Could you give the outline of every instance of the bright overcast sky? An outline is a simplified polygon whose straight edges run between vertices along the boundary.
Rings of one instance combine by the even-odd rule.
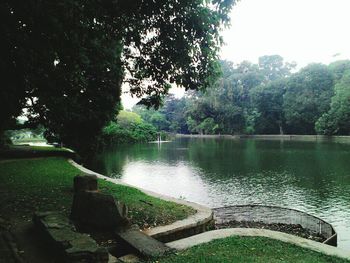
[[[350,59],[350,0],[240,0],[233,9],[231,16],[231,27],[222,32],[226,44],[222,49],[221,58],[232,61],[236,63],[246,60],[256,63],[260,56],[278,54],[285,58],[286,61],[295,61],[301,67],[313,62],[319,62],[327,64],[335,60],[344,59]],[[126,93],[122,96],[124,108],[130,108],[138,101],[132,99]],[[183,93],[179,88],[174,93],[179,94]]]
[[[248,60],[252,62],[257,62],[258,56],[267,55],[279,54],[288,61],[296,61],[299,66],[304,66],[312,62],[319,62],[327,64],[332,61],[345,58],[350,59],[350,36],[349,32],[350,22],[350,0],[240,0],[233,9],[231,17],[231,27],[225,30],[223,34],[226,44],[222,49],[221,57],[238,63],[244,60]]]

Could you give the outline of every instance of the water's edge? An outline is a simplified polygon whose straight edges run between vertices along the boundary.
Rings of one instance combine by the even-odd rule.
[[[190,134],[176,134],[177,139],[178,138],[213,138],[236,139],[250,139],[273,140],[281,140],[304,141],[323,141],[343,143],[350,143],[350,136],[337,136],[315,135],[230,135],[226,134],[212,135]]]

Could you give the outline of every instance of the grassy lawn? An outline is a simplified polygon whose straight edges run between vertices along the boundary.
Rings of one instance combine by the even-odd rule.
[[[11,141],[15,144],[28,143],[39,142],[46,143],[47,141],[46,139],[40,138],[28,138],[24,139],[13,140]]]
[[[78,169],[69,164],[65,158],[61,157],[47,157],[49,158],[31,159],[19,159],[5,160],[0,163],[0,214],[10,220],[21,217],[30,219],[34,211],[39,211],[58,210],[69,214],[73,195],[72,189],[74,176],[81,173]],[[136,189],[99,180],[100,191],[113,194],[119,200],[125,203],[129,208],[129,216],[133,223],[137,224],[141,227],[155,226],[171,223],[177,220],[182,219],[195,212],[192,208],[161,200],[147,195]],[[40,147],[39,150],[46,150]],[[46,149],[51,151],[51,148]]]
[[[12,145],[7,148],[1,149],[0,150],[0,159],[19,158],[27,158],[46,157],[59,156],[69,158],[75,158],[76,154],[72,151],[69,149],[62,147],[42,146],[38,146]]]
[[[161,258],[154,262],[165,263],[206,262],[210,263],[217,262],[223,263],[228,262],[260,263],[264,262],[269,263],[281,262],[288,263],[286,262],[295,263],[299,262],[312,263],[320,263],[324,262],[331,263],[344,263],[350,261],[334,257],[329,256],[306,249],[290,244],[275,240],[261,237],[231,237],[223,239],[215,240],[206,244],[196,246],[189,249],[164,258]]]

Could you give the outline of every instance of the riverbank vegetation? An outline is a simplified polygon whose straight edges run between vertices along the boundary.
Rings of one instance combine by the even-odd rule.
[[[137,113],[146,121],[154,125],[157,129],[176,133],[215,134],[310,134],[333,135],[350,135],[350,61],[348,60],[334,62],[329,65],[317,64],[311,64],[296,72],[296,64],[284,62],[281,56],[262,56],[257,64],[246,62],[236,64],[226,61],[221,61],[222,75],[218,81],[204,92],[200,91],[188,91],[183,98],[176,98],[172,96],[167,96],[164,101],[164,105],[159,111],[149,110],[141,106],[134,106],[133,111]]]
[[[209,262],[267,262],[271,263],[278,262],[288,262],[293,263],[297,262],[318,263],[329,263],[327,262],[339,263],[350,262],[347,260],[322,254],[290,244],[268,238],[258,237],[230,237],[228,238],[215,240],[211,242],[193,247],[189,249],[180,252],[166,258],[161,258],[156,262],[165,263]]]
[[[100,137],[100,144],[104,146],[117,144],[124,143],[147,142],[148,141],[156,140],[157,136],[157,131],[155,127],[151,124],[146,122],[136,113],[121,110],[115,119],[111,121],[108,125],[103,128],[102,133]]]

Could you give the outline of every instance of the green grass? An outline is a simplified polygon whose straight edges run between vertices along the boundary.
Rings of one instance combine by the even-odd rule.
[[[33,211],[41,211],[58,210],[68,214],[71,206],[73,194],[72,188],[74,176],[82,172],[70,164],[69,164],[65,158],[59,157],[49,157],[51,158],[7,160],[0,162],[0,214],[9,217],[10,220],[17,217],[31,218]],[[99,183],[101,191],[111,193],[121,201],[127,204],[129,208],[129,216],[133,223],[137,224],[141,227],[145,227],[168,224],[180,219],[184,219],[189,215],[195,212],[192,208],[165,201],[149,196],[134,188],[114,184],[100,179]]]
[[[270,263],[275,263],[279,262],[288,263],[286,262],[295,263],[301,262],[310,263],[320,263],[324,262],[331,263],[344,263],[350,261],[334,257],[329,256],[306,249],[290,244],[268,238],[258,237],[238,237],[236,236],[217,240],[204,244],[193,247],[189,249],[164,258],[160,258],[157,260],[151,262],[168,263],[207,262],[213,263],[218,262],[222,263],[226,262],[259,263],[265,262]]]
[[[46,139],[40,138],[27,138],[23,139],[19,139],[11,141],[15,144],[22,143],[26,143],[41,142],[45,142],[46,144],[47,140]]]
[[[0,149],[0,159],[17,158],[28,158],[43,157],[60,156],[69,158],[73,158],[77,155],[71,150],[67,148],[61,147],[63,148],[48,146],[32,146],[16,145],[12,145],[7,148]]]
[[[69,152],[73,151],[69,149],[64,147],[60,147],[44,146],[23,146],[30,150],[35,151],[43,151],[48,152],[46,151],[53,152],[51,151],[58,152]],[[20,147],[22,146],[12,146],[13,148]]]
[[[112,184],[104,180],[100,180],[99,183],[101,191],[112,194],[116,199],[124,202],[129,208],[129,212],[128,216],[136,223],[144,227],[154,227],[160,225],[168,224],[187,217],[195,212],[192,208],[182,205],[162,200],[145,194],[137,189],[121,185]]]

